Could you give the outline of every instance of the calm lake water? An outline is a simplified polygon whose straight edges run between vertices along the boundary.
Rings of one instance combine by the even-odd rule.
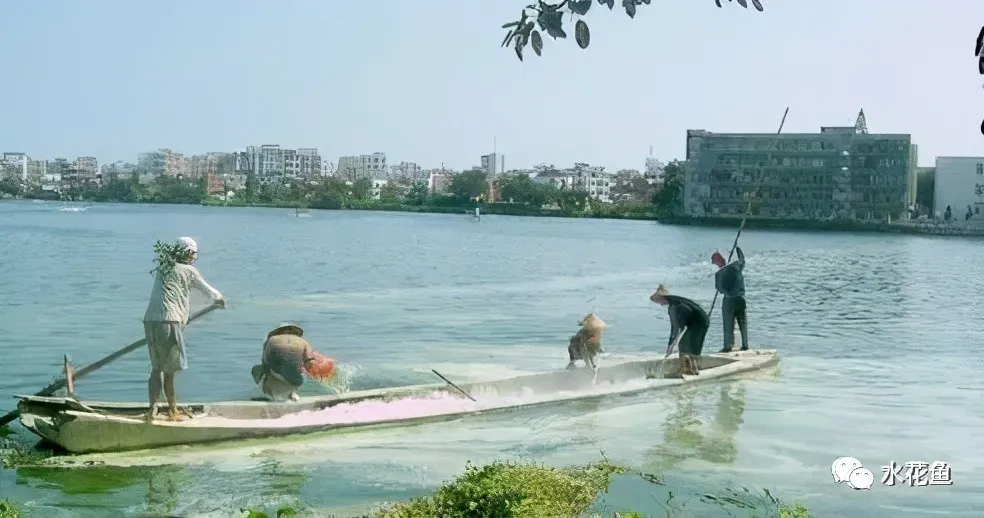
[[[981,405],[984,271],[980,241],[921,237],[748,231],[744,235],[752,347],[780,349],[780,371],[686,389],[539,408],[412,427],[206,447],[174,448],[141,455],[104,456],[113,465],[89,469],[0,471],[0,495],[25,504],[35,516],[234,515],[241,506],[298,501],[343,515],[368,509],[373,502],[408,498],[428,491],[462,470],[466,461],[530,458],[560,465],[593,461],[601,456],[665,475],[665,488],[621,479],[604,502],[614,508],[633,506],[655,514],[671,489],[676,502],[731,486],[766,487],[785,499],[802,501],[819,516],[984,516],[984,417]],[[151,289],[152,242],[189,234],[200,240],[202,273],[229,298],[230,307],[188,327],[190,370],[180,375],[179,397],[199,401],[248,398],[258,394],[249,373],[267,331],[282,320],[301,321],[314,346],[352,369],[354,387],[371,387],[433,381],[431,367],[458,381],[564,368],[567,340],[581,315],[593,310],[610,324],[605,349],[615,354],[662,351],[669,331],[666,313],[646,300],[659,282],[708,306],[713,295],[711,251],[730,247],[734,231],[669,227],[643,222],[486,216],[477,224],[467,216],[358,212],[316,212],[302,219],[289,210],[169,206],[97,205],[80,212],[61,211],[58,204],[0,203],[0,355],[0,408],[11,408],[13,394],[34,392],[57,376],[65,352],[79,363],[90,362],[143,336],[140,321]],[[77,393],[88,399],[143,400],[149,360],[141,350],[77,383]],[[946,460],[952,467],[952,486],[888,487],[879,484],[884,463]],[[830,463],[840,456],[858,457],[876,476],[871,491],[856,491],[832,481]],[[719,349],[722,336],[717,309],[705,351]],[[305,386],[305,394],[324,392],[320,387]]]

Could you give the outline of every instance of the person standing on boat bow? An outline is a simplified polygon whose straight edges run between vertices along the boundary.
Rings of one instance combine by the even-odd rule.
[[[745,257],[740,247],[735,247],[738,259],[728,264],[723,256],[717,250],[711,255],[711,262],[719,268],[715,275],[715,288],[722,296],[722,305],[721,310],[723,322],[724,343],[721,353],[731,352],[734,347],[734,327],[737,320],[741,338],[741,350],[748,350],[747,319],[746,313],[745,286],[743,272],[745,265]]]
[[[677,339],[679,333],[683,332],[678,347],[682,374],[699,375],[699,359],[710,323],[708,315],[699,304],[690,299],[680,296],[671,295],[661,283],[650,297],[650,302],[667,307],[671,325],[671,330],[668,343],[668,350]]]
[[[194,264],[198,257],[198,244],[191,237],[180,237],[173,246],[160,244],[156,247],[158,254],[155,280],[147,309],[143,318],[144,328],[151,360],[151,373],[148,383],[150,407],[145,419],[152,421],[156,415],[160,393],[163,387],[168,404],[168,420],[175,421],[183,419],[177,408],[175,389],[175,376],[177,372],[187,369],[187,363],[183,330],[189,320],[191,291],[195,289],[205,294],[219,307],[226,308],[226,301],[220,292],[208,284]]]

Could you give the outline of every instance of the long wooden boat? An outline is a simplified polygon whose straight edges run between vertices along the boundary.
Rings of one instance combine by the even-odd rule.
[[[531,374],[500,380],[460,384],[461,388],[473,396],[476,401],[465,400],[446,384],[419,385],[349,392],[338,395],[307,397],[288,402],[249,401],[190,404],[181,406],[190,419],[175,422],[163,421],[145,422],[141,417],[150,409],[147,403],[84,402],[70,397],[17,396],[21,424],[45,440],[73,453],[119,452],[172,446],[298,434],[323,431],[413,424],[456,419],[466,415],[633,393],[713,380],[775,365],[780,360],[775,350],[752,350],[704,355],[700,359],[700,375],[671,377],[679,371],[679,359],[647,358],[608,360],[593,377],[590,368]],[[417,411],[398,414],[377,411],[384,403],[409,399],[406,408],[417,406]],[[361,414],[354,409],[374,402],[375,408]],[[434,401],[444,401],[436,407]]]

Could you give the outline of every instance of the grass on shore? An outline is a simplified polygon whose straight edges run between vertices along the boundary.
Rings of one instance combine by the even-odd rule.
[[[439,487],[434,493],[402,502],[384,504],[375,511],[358,518],[544,518],[560,516],[589,516],[593,518],[643,518],[644,514],[629,510],[619,511],[612,514],[588,513],[601,494],[606,493],[613,476],[633,473],[626,469],[604,460],[586,466],[555,468],[532,462],[519,463],[497,461],[483,466],[467,463],[463,474]],[[767,490],[760,493],[741,488],[714,494],[699,495],[701,502],[721,508],[722,515],[735,516],[734,511],[742,510],[753,516],[765,518],[814,518],[801,504],[784,505]],[[243,516],[250,518],[285,518],[299,515],[293,508],[280,508],[274,516],[259,510],[243,509]],[[635,474],[654,484],[663,484],[656,476]]]
[[[12,437],[12,432],[8,425],[0,427],[0,468],[7,469],[16,469],[22,467],[39,466],[44,460],[53,454],[49,451],[39,450],[26,445]],[[5,515],[0,514],[0,518]]]
[[[23,514],[19,507],[9,500],[5,498],[0,500],[0,518],[21,518]]]

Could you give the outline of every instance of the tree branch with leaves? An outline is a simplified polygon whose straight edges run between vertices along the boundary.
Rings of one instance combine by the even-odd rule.
[[[501,46],[512,46],[519,60],[523,60],[524,49],[529,45],[537,56],[541,56],[543,45],[543,32],[555,40],[568,38],[562,22],[566,14],[570,19],[577,18],[574,24],[574,34],[577,45],[582,49],[586,49],[590,43],[590,32],[587,24],[583,19],[593,5],[593,0],[564,0],[558,3],[549,3],[541,0],[522,9],[520,19],[501,26],[508,31]],[[630,18],[634,18],[638,6],[651,4],[651,0],[620,0],[622,7]],[[612,11],[617,0],[596,0],[598,4],[605,5]],[[750,0],[755,9],[761,12],[765,9],[760,0]],[[738,4],[747,9],[749,0],[737,0]],[[723,7],[722,0],[714,0],[718,8]]]

